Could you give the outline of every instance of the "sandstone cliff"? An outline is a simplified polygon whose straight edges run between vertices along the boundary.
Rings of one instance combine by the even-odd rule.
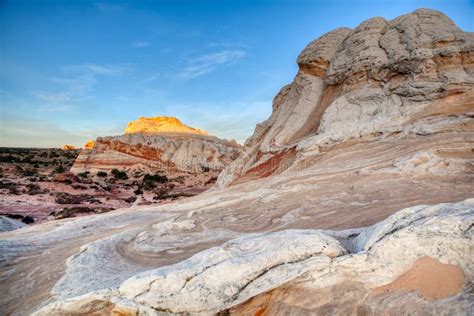
[[[80,172],[87,170],[92,171],[117,169],[134,170],[150,170],[168,172],[180,172],[197,173],[207,170],[218,172],[237,157],[240,151],[240,147],[237,143],[219,139],[199,129],[188,127],[175,118],[165,117],[155,117],[153,118],[141,118],[128,124],[124,135],[109,137],[100,137],[93,143],[92,148],[87,148],[83,150],[75,162],[71,170],[73,172]]]
[[[23,314],[36,311],[40,315],[91,313],[136,315],[187,314],[209,315],[215,313],[271,315],[276,314],[328,314],[351,315],[408,314],[444,314],[469,315],[474,308],[473,283],[474,205],[472,198],[474,190],[474,106],[473,102],[474,66],[472,34],[463,32],[447,17],[439,12],[423,9],[389,21],[379,18],[369,19],[355,29],[337,29],[309,44],[298,59],[299,71],[293,83],[283,88],[274,100],[272,117],[257,126],[255,133],[246,143],[245,152],[219,176],[219,189],[170,205],[135,207],[75,220],[43,224],[2,234],[0,245],[2,293],[0,300],[3,311]]]

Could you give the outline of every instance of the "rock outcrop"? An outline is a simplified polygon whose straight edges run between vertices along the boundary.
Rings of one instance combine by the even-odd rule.
[[[441,174],[450,163],[461,163],[472,172],[472,167],[464,160],[472,157],[472,152],[464,141],[450,145],[437,146],[439,134],[453,133],[472,140],[472,117],[474,109],[474,34],[463,32],[447,17],[439,12],[425,9],[421,9],[390,21],[380,18],[369,19],[354,29],[341,28],[328,33],[308,45],[298,57],[299,70],[294,81],[290,85],[283,87],[273,101],[273,113],[268,120],[258,125],[253,136],[246,141],[244,153],[220,177],[218,184],[222,187],[258,177],[266,177],[293,167],[300,169],[299,164],[323,155],[336,146],[341,147],[363,142],[400,143],[399,139],[418,141],[432,146],[397,163],[414,164],[425,172],[433,174]],[[394,161],[394,171],[399,169]]]
[[[68,144],[64,145],[60,148],[63,150],[69,151],[70,150],[75,150],[76,148],[76,147],[72,145],[66,145]]]
[[[6,216],[0,215],[0,232],[11,231],[21,228],[25,227],[27,225],[22,222],[18,220],[11,218],[10,218]]]
[[[220,172],[224,167],[235,159],[239,154],[241,146],[234,142],[219,139],[199,129],[188,127],[175,118],[165,117],[154,117],[152,118],[141,118],[128,124],[124,135],[109,137],[100,137],[93,143],[92,148],[85,148],[76,160],[71,170],[73,172],[109,170],[113,169],[161,171],[167,173],[185,172],[195,174],[209,169],[215,173]]]
[[[0,304],[3,313],[54,315],[83,313],[140,315],[187,314],[209,315],[213,313],[270,315],[277,314],[333,314],[356,315],[405,314],[473,314],[474,182],[474,152],[473,53],[472,34],[463,32],[440,12],[422,9],[390,21],[379,18],[367,20],[354,30],[340,29],[325,35],[308,46],[298,58],[299,71],[293,83],[283,88],[274,100],[272,117],[257,127],[254,135],[247,140],[243,155],[221,172],[217,189],[176,203],[135,207],[92,216],[46,223],[0,234]],[[137,137],[133,133],[121,137]]]
[[[89,150],[93,149],[94,145],[95,145],[95,141],[93,140],[89,140],[85,143],[84,148],[85,149],[89,149]]]
[[[202,135],[209,136],[210,134],[203,130],[197,128],[193,128],[188,126],[184,124],[178,119],[174,117],[141,117],[134,121],[130,122],[125,130],[125,134],[133,134],[137,133],[146,134],[154,134],[177,133],[185,134]]]

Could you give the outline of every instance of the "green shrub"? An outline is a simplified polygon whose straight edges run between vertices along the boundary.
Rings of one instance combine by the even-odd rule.
[[[57,173],[63,173],[65,172],[65,168],[61,165],[60,165],[54,169],[54,172]]]
[[[35,169],[28,169],[24,171],[23,172],[23,176],[27,177],[36,176],[38,175],[38,171]]]
[[[110,172],[114,175],[115,179],[123,180],[127,180],[128,179],[128,175],[123,171],[119,171],[118,169],[114,169]]]
[[[87,178],[88,177],[88,173],[86,172],[80,172],[82,173],[78,173],[77,176],[83,178]]]
[[[0,156],[0,162],[4,162],[11,163],[20,162],[20,158],[16,157],[12,155],[7,155],[5,156]]]
[[[50,151],[49,154],[48,158],[52,159],[51,158],[59,157],[59,156],[56,152],[52,151]]]
[[[145,174],[142,184],[144,189],[146,190],[150,190],[154,188],[156,185],[156,183],[164,183],[168,182],[168,178],[159,174],[149,175],[151,174]]]
[[[143,182],[149,182],[164,183],[168,182],[168,178],[159,174],[149,175],[151,174],[145,174],[144,179],[143,177]]]
[[[98,171],[100,172],[97,172],[97,176],[100,177],[107,177],[107,173],[102,171]]]

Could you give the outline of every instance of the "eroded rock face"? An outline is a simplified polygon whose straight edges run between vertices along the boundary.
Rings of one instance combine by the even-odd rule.
[[[219,139],[199,129],[188,127],[175,118],[161,117],[155,118],[141,118],[129,124],[125,131],[125,135],[110,137],[99,137],[90,148],[83,150],[75,162],[71,170],[73,172],[109,170],[113,169],[138,170],[145,171],[149,170],[169,172],[187,172],[195,174],[209,169],[217,173],[239,155],[241,146],[234,142]]]
[[[437,11],[421,9],[390,21],[380,18],[369,19],[353,30],[341,28],[328,33],[309,44],[298,57],[299,72],[292,83],[282,89],[273,101],[273,113],[268,120],[258,125],[253,136],[246,142],[244,154],[221,174],[217,184],[222,187],[260,177],[268,176],[266,165],[272,164],[273,173],[279,173],[310,157],[317,157],[335,145],[383,139],[385,141],[410,135],[418,135],[422,141],[436,147],[435,134],[459,131],[466,132],[466,126],[472,126],[474,103],[474,35],[459,29],[448,17]],[[427,163],[434,165],[449,157],[426,154]],[[273,158],[291,150],[297,153],[278,159]],[[448,151],[465,150],[454,143]],[[468,127],[466,137],[473,138],[472,129]],[[259,169],[265,172],[254,172]]]

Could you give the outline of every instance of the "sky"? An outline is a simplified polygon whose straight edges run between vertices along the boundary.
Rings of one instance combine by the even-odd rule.
[[[138,1],[36,0],[0,0],[0,146],[25,147],[56,147],[66,144],[81,146],[88,140],[98,136],[121,135],[128,122],[143,116],[176,116],[189,126],[201,128],[221,138],[235,139],[241,143],[252,134],[256,124],[270,117],[273,98],[282,86],[291,82],[297,72],[296,57],[308,43],[329,31],[342,26],[354,28],[365,19],[380,16],[391,19],[421,7],[441,10],[465,31],[474,31],[474,1],[309,1],[281,0],[161,1],[142,0]]]

